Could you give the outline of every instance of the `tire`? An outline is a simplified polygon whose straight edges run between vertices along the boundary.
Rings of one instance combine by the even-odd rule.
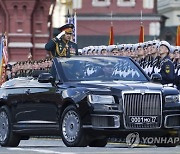
[[[20,137],[13,133],[12,126],[12,117],[8,107],[6,106],[2,106],[0,109],[0,145],[4,147],[17,147],[19,145],[20,141]]]
[[[103,139],[98,139],[94,140],[91,142],[89,144],[90,147],[105,147],[107,144],[107,140],[108,142],[107,138]]]
[[[87,146],[86,136],[85,135],[82,128],[81,119],[78,112],[76,107],[72,105],[71,105],[67,107],[65,107],[67,108],[63,111],[60,122],[60,131],[62,139],[64,143],[67,147],[83,147]]]

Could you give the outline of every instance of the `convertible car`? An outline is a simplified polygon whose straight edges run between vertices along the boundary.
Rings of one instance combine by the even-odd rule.
[[[54,58],[52,67],[49,73],[39,73],[38,77],[21,77],[12,79],[4,83],[0,89],[0,145],[13,147],[18,146],[21,140],[28,139],[32,136],[47,136],[56,135],[61,137],[65,145],[71,147],[77,146],[82,147],[82,146],[101,147],[106,146],[107,142],[109,138],[124,138],[130,133],[137,132],[142,136],[162,136],[175,137],[179,135],[180,121],[180,108],[179,93],[177,89],[170,87],[166,87],[160,84],[161,76],[157,74],[153,74],[151,80],[133,59],[126,57],[80,56],[75,56],[70,58]],[[158,144],[156,146],[176,146],[176,143]]]

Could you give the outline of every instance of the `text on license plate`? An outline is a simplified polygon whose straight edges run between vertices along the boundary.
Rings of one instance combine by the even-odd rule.
[[[130,123],[156,123],[158,118],[156,117],[158,116],[129,116]]]

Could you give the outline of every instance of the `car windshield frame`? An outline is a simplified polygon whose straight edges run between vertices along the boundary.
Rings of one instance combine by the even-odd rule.
[[[57,62],[58,68],[61,68],[61,71],[57,70],[58,71],[60,75],[59,76],[63,77],[63,81],[66,82],[70,82],[87,81],[124,81],[133,81],[148,82],[150,81],[149,77],[146,74],[142,69],[135,61],[128,57],[112,56],[78,56],[74,56],[70,58],[57,58]],[[120,62],[120,60],[128,63],[132,65],[134,69],[136,69],[137,70],[136,75],[138,71],[139,75],[140,74],[141,79],[131,80],[128,79],[124,80],[125,78],[121,79],[117,77],[109,78],[105,78],[101,77],[101,78],[94,76],[95,77],[85,78],[77,78],[77,76],[74,77],[76,78],[69,78],[67,74],[67,67],[65,67],[65,64],[69,64],[75,62],[75,61],[81,63],[78,61],[85,62],[91,62],[101,66],[101,65],[105,67],[106,67],[110,65],[114,64],[115,67],[115,60]],[[104,65],[106,61],[109,61],[111,64]],[[80,70],[82,71],[82,68],[78,66],[75,66]],[[96,62],[100,62],[100,64],[98,63]],[[75,70],[73,69],[72,69],[73,71]]]

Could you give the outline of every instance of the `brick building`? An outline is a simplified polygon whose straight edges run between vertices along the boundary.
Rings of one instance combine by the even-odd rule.
[[[7,32],[8,36],[8,47],[9,61],[11,62],[27,60],[28,54],[32,54],[34,60],[43,58],[46,56],[46,52],[44,49],[44,45],[47,41],[49,38],[47,22],[48,21],[49,9],[52,2],[52,0],[0,0],[0,29],[2,33]]]

